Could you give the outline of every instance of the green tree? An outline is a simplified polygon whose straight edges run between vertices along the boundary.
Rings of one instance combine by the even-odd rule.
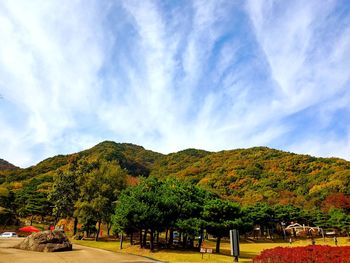
[[[248,206],[243,208],[243,213],[247,216],[245,216],[248,221],[253,223],[259,225],[260,229],[260,233],[262,237],[263,236],[266,229],[268,233],[271,233],[271,225],[275,223],[273,222],[274,216],[274,212],[272,208],[272,207],[267,204],[263,203],[258,203],[252,206]]]
[[[164,221],[163,212],[160,208],[161,199],[160,186],[161,183],[155,178],[149,178],[147,179],[142,179],[138,185],[130,187],[123,191],[119,199],[115,212],[114,221],[115,229],[118,229],[122,231],[126,231],[129,229],[137,229],[140,233],[140,246],[144,248],[148,232],[150,235],[150,249],[154,250],[154,235],[155,231],[164,225]]]
[[[63,172],[62,170],[58,170],[53,182],[52,189],[48,196],[48,200],[53,203],[53,214],[57,220],[59,218],[73,217],[74,216],[75,204],[78,199],[79,193],[79,188],[77,182],[77,174],[74,167],[70,167],[69,172]],[[76,235],[77,229],[77,224],[78,222],[77,217],[74,217],[74,233],[72,234]]]
[[[208,200],[204,206],[203,214],[203,218],[206,222],[206,226],[207,232],[217,237],[216,248],[216,253],[220,253],[220,246],[221,238],[229,235],[229,230],[234,228],[239,229],[243,223],[241,219],[242,214],[241,213],[240,205],[229,201],[225,201],[217,198],[217,199]]]
[[[188,237],[192,246],[193,244],[193,239],[201,233],[203,228],[203,221],[201,218],[201,214],[203,210],[203,206],[207,198],[212,197],[210,193],[188,182],[182,182],[178,180],[170,178],[163,183],[161,191],[162,206],[161,209],[164,214],[165,230],[170,230],[169,246],[172,244],[173,230],[176,229],[182,233],[183,242],[183,246],[186,246],[187,242]]]
[[[13,192],[5,187],[0,186],[0,225],[6,226],[9,223],[15,223],[16,219],[15,214],[15,196]]]
[[[329,216],[328,223],[332,228],[336,228],[337,230],[342,232],[349,233],[350,229],[350,215],[346,213],[343,209],[332,208],[329,212],[328,214]]]
[[[47,197],[47,193],[40,191],[39,187],[41,180],[33,178],[28,185],[16,192],[15,196],[16,212],[19,217],[30,217],[30,223],[32,226],[34,216],[39,216],[43,217],[51,213],[51,208],[52,204],[48,201]]]
[[[97,241],[99,237],[101,224],[103,222],[107,223],[109,232],[111,225],[111,216],[113,215],[115,203],[120,193],[126,186],[126,179],[127,175],[126,171],[121,168],[118,163],[114,161],[108,162],[101,161],[100,163],[93,163],[88,167],[82,167],[79,177],[79,187],[80,191],[78,200],[75,205],[76,209],[75,213],[84,225],[91,225],[95,221],[98,225],[96,236]]]

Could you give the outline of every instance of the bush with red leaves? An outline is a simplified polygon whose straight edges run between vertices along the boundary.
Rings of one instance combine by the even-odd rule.
[[[350,263],[350,246],[341,246],[337,247],[316,245],[311,245],[304,247],[278,247],[271,249],[264,250],[261,254],[253,258],[253,263]]]

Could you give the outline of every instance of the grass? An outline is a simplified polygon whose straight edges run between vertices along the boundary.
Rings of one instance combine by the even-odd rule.
[[[202,260],[202,256],[199,252],[184,250],[164,249],[154,252],[150,252],[149,249],[141,249],[137,246],[130,246],[129,242],[124,242],[122,250],[118,249],[120,245],[119,241],[98,241],[98,242],[90,240],[74,240],[73,243],[81,245],[103,249],[121,253],[127,253],[154,258],[161,261],[176,262],[228,262],[232,263],[233,259],[230,255],[230,243],[224,240],[221,245],[221,254],[204,254]],[[240,246],[241,254],[238,262],[251,262],[251,260],[254,256],[259,254],[262,250],[281,246],[304,246],[312,244],[310,240],[300,240],[292,243],[291,245],[287,242],[274,242],[264,240],[266,241],[241,242]],[[334,245],[333,238],[327,238],[324,242],[321,238],[315,240],[318,245]],[[338,238],[338,245],[350,245],[350,238]],[[205,241],[205,246],[208,248],[215,248],[215,241]]]

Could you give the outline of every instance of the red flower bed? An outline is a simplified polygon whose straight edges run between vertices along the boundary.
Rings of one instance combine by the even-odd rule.
[[[350,263],[350,246],[342,246],[336,247],[316,245],[311,245],[304,247],[278,247],[271,249],[264,250],[261,254],[253,258],[253,263]]]

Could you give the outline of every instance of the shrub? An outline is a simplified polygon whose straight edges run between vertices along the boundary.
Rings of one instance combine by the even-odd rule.
[[[261,254],[253,258],[253,263],[350,263],[350,246],[333,247],[329,246],[313,245],[303,247],[278,247],[271,249],[264,250]]]

